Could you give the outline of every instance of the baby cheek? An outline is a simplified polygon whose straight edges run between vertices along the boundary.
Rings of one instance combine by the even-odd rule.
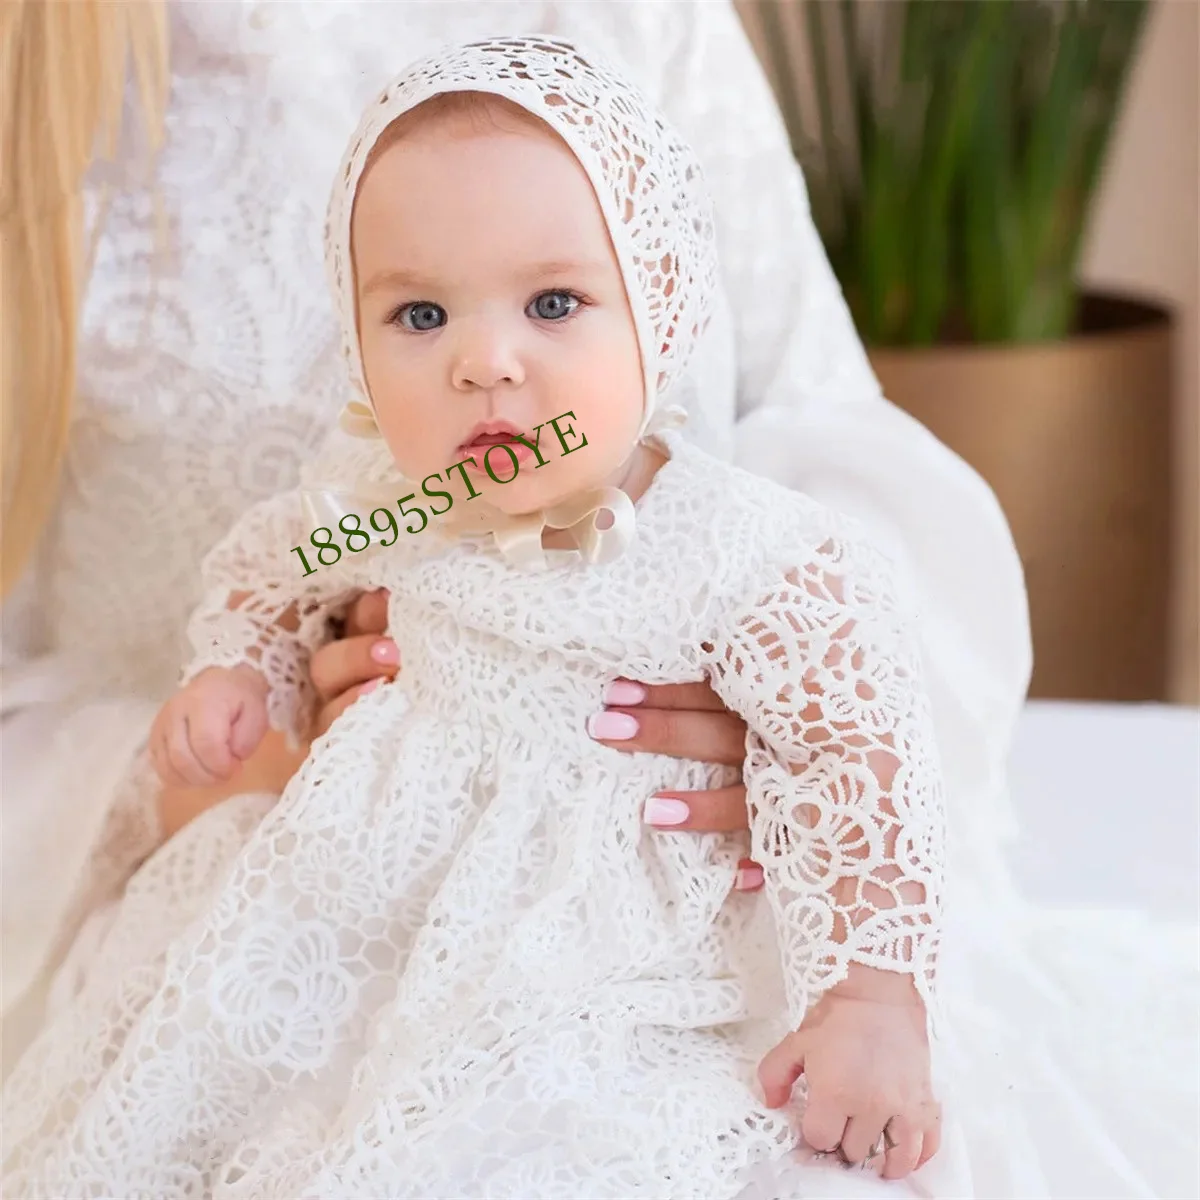
[[[588,388],[586,392],[572,397],[571,408],[577,419],[559,420],[559,427],[574,426],[576,436],[567,438],[570,446],[577,446],[585,436],[588,444],[572,456],[578,469],[594,476],[607,475],[623,462],[631,451],[641,418],[641,398],[630,394],[628,388],[610,388]],[[553,445],[560,450],[556,437]]]
[[[455,443],[447,416],[434,405],[421,401],[417,385],[405,379],[390,377],[371,387],[380,429],[396,463],[407,478],[420,479],[435,471],[443,470],[448,466],[446,445]]]

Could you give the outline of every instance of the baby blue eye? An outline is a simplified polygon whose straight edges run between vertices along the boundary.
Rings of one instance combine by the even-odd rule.
[[[402,306],[393,319],[398,320],[401,325],[413,331],[422,332],[437,328],[446,323],[446,312],[441,306],[428,302],[414,302]]]
[[[579,298],[567,291],[554,290],[541,293],[535,297],[526,311],[527,315],[533,316],[543,320],[557,321],[573,314],[580,304]]]

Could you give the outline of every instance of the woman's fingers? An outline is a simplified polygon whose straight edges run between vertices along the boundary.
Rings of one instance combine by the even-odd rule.
[[[351,688],[335,698],[321,708],[316,717],[312,733],[313,738],[323,735],[340,715],[361,696],[379,686],[382,681],[377,678]]]
[[[395,642],[379,635],[386,632],[388,592],[383,588],[359,596],[348,611],[345,624],[346,635],[319,648],[310,659],[310,676],[321,705],[314,723],[314,737],[323,734],[343,711],[374,684],[393,677],[399,668],[399,652]]]
[[[607,686],[605,694],[606,709],[589,720],[588,731],[593,738],[617,749],[655,753],[723,765],[740,766],[745,760],[746,725],[739,717],[729,712],[707,683],[648,685],[620,678]],[[741,832],[749,829],[745,787],[739,783],[725,788],[657,793],[646,802],[642,819],[659,830],[706,832]],[[762,867],[747,858],[740,862],[733,889],[753,892],[763,886]]]
[[[383,635],[387,632],[388,605],[389,595],[387,589],[380,588],[360,594],[347,613],[345,620],[345,635],[350,638],[368,634]]]
[[[604,698],[605,704],[625,707],[636,705],[640,707],[654,709],[703,710],[718,712],[726,712],[726,707],[708,683],[701,682],[678,684],[649,685],[625,679],[619,679],[608,685]]]
[[[727,788],[686,792],[670,792],[656,793],[644,804],[642,821],[656,829],[666,831],[720,832],[742,832],[748,828],[748,815],[746,805],[746,788],[742,785],[734,785]],[[739,861],[733,886],[735,891],[752,892],[763,888],[764,878],[762,867],[747,857]]]
[[[761,866],[750,859],[746,858],[739,861],[734,883],[733,890],[740,892],[754,892],[760,890],[764,885],[764,874]]]
[[[745,759],[745,726],[741,719],[726,712],[638,708],[608,708],[588,719],[588,732],[595,739],[627,752],[640,751],[727,765],[740,765]]]
[[[748,828],[745,786],[740,784],[718,789],[690,791],[663,791],[650,797],[643,808],[643,821],[657,829],[670,830],[688,830],[700,832],[726,832],[743,831]]]
[[[310,662],[310,676],[320,701],[325,705],[347,691],[375,678],[384,677],[389,678],[395,674],[399,661],[398,649],[393,641],[369,633],[346,637],[320,647],[313,655]]]

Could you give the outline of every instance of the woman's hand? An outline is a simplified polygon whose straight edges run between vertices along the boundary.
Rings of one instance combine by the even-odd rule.
[[[398,647],[386,634],[388,593],[384,588],[359,595],[348,612],[342,636],[317,650],[310,659],[310,675],[320,703],[312,732],[313,738],[323,734],[333,722],[355,699],[395,676],[399,668]]]
[[[727,710],[708,683],[648,685],[622,679],[610,684],[605,694],[605,711],[590,719],[588,733],[598,741],[624,752],[646,752],[740,767],[745,759],[745,722]],[[654,828],[673,831],[732,832],[748,829],[745,786],[740,784],[718,789],[662,792],[647,798],[643,819]],[[757,891],[763,884],[762,867],[747,858],[740,863],[735,888],[742,891]]]
[[[935,1155],[941,1134],[941,1110],[933,1095],[925,1008],[910,977],[853,965],[847,981],[826,993],[809,1011],[799,1029],[773,1048],[760,1063],[759,1075],[768,1107],[783,1107],[801,1073],[807,1078],[808,1094],[801,1129],[806,1144],[820,1155],[836,1153],[844,1164],[872,1166],[888,1179],[901,1179]]]
[[[727,710],[710,687],[704,683],[650,686],[620,679],[609,686],[605,713],[593,719],[590,734],[615,748],[627,751],[646,751],[740,767],[745,757],[745,723]],[[321,705],[312,734],[319,737],[354,699],[396,675],[400,661],[395,643],[386,637],[387,592],[382,589],[361,595],[348,612],[343,636],[316,651],[309,670]],[[730,832],[748,829],[745,786],[738,784],[726,788],[688,792],[662,792],[648,799],[644,814],[647,823],[657,828],[701,832]],[[757,891],[763,884],[762,868],[747,858],[740,863],[735,888],[742,891]]]

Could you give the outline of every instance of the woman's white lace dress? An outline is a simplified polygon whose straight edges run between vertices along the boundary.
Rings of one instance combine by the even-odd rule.
[[[146,174],[135,145],[93,175],[89,199],[106,214],[87,297],[78,401],[57,519],[20,594],[4,606],[2,944],[6,1064],[40,1021],[50,977],[62,1009],[110,927],[139,933],[107,942],[110,967],[152,957],[187,914],[197,914],[272,798],[236,797],[189,832],[150,858],[117,907],[120,886],[156,845],[152,795],[138,758],[151,717],[174,686],[186,651],[185,620],[199,598],[199,561],[248,507],[297,483],[300,463],[320,444],[345,382],[319,251],[328,182],[362,105],[399,66],[441,42],[508,31],[553,30],[597,44],[624,64],[697,149],[715,199],[722,272],[719,312],[689,380],[690,439],[862,519],[893,558],[921,616],[919,634],[946,787],[949,828],[947,935],[938,975],[948,1022],[942,1048],[966,1094],[945,1097],[962,1130],[925,1175],[927,1191],[949,1197],[1194,1196],[1194,981],[1144,925],[1104,916],[1078,931],[1019,905],[995,850],[1005,827],[1004,760],[1028,675],[1029,649],[1020,566],[993,495],[967,467],[881,398],[820,245],[769,89],[725,0],[631,5],[587,0],[189,2],[172,8],[172,94],[166,150]],[[155,1049],[161,1120],[169,1119],[175,1088],[192,1094],[167,1045]],[[812,1195],[912,1192],[835,1172]],[[312,951],[275,942],[258,957],[266,974]],[[213,1079],[199,1106],[217,1109],[240,1082]],[[117,1138],[141,1135],[118,1110],[107,1127]],[[262,1013],[265,1028],[287,1024],[287,1006]],[[334,980],[311,978],[337,1005]]]
[[[215,810],[177,836],[139,875],[70,1013],[27,1053],[5,1095],[9,1195],[336,1197],[735,1197],[794,1140],[785,1114],[764,1109],[753,1084],[759,1058],[853,962],[912,973],[927,993],[934,973],[942,882],[943,816],[939,769],[917,645],[887,562],[853,526],[811,501],[668,436],[673,454],[638,505],[636,543],[606,567],[558,551],[545,571],[507,564],[487,541],[448,542],[431,532],[361,553],[305,579],[292,549],[307,533],[296,492],[255,508],[207,563],[210,592],[196,619],[196,662],[263,664],[278,712],[293,712],[306,632],[351,589],[386,586],[404,672],[335,722],[273,811],[256,830],[238,805]],[[749,724],[752,853],[765,865],[779,948],[753,899],[726,903],[743,844],[724,836],[657,836],[640,822],[650,793],[725,779],[723,770],[601,746],[584,732],[605,683],[622,674],[661,683],[707,678]],[[291,604],[307,615],[299,633],[280,630],[275,613]],[[188,872],[191,904],[177,907],[179,871]],[[831,884],[849,878],[856,886],[834,901]]]

